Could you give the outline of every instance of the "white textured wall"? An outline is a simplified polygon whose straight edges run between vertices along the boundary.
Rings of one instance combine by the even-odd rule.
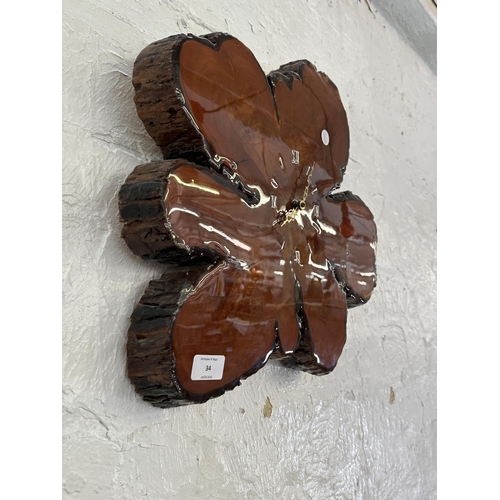
[[[365,1],[348,0],[199,0],[179,2],[164,0],[66,0],[63,9],[64,280],[63,371],[63,497],[67,499],[265,499],[426,500],[435,498],[436,462],[435,328],[436,238],[436,76],[380,16],[369,11]],[[336,82],[347,110],[351,132],[351,157],[343,187],[361,196],[374,212],[379,231],[378,264],[379,284],[369,304],[349,312],[347,344],[336,370],[321,378],[285,369],[273,361],[227,395],[202,405],[166,410],[154,408],[137,397],[125,374],[125,344],[130,315],[150,279],[161,275],[162,266],[149,264],[133,256],[121,239],[116,195],[125,178],[137,164],[161,158],[134,111],[131,72],[136,55],[150,42],[180,32],[204,33],[224,30],[241,39],[254,53],[266,72],[289,61],[307,57]],[[270,418],[265,418],[263,409],[268,396],[273,408]]]

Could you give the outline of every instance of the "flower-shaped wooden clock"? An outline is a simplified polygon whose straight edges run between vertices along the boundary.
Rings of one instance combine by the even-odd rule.
[[[349,192],[337,193],[348,161],[349,139],[347,117],[335,85],[305,59],[284,65],[266,77],[251,51],[228,34],[215,33],[204,36],[177,35],[152,43],[140,53],[134,65],[133,82],[138,115],[162,152],[165,160],[137,166],[119,191],[120,215],[124,223],[122,235],[132,251],[144,259],[163,262],[168,268],[160,278],[151,282],[132,315],[127,344],[129,376],[139,394],[155,406],[166,407],[202,402],[223,394],[260,369],[271,358],[280,358],[285,366],[320,375],[333,371],[345,343],[347,309],[368,301],[375,285],[376,228],[371,212],[358,197]]]

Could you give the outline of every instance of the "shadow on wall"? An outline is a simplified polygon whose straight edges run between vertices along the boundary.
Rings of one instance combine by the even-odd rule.
[[[414,50],[423,60],[427,64],[434,74],[437,74],[437,23],[436,14],[437,10],[434,6],[438,0],[367,0],[372,7],[374,12],[383,16],[387,21]]]

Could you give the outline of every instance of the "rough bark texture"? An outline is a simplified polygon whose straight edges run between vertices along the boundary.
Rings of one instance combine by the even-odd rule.
[[[160,148],[165,159],[176,158],[183,158],[200,163],[206,163],[207,157],[203,150],[204,145],[203,139],[199,134],[185,111],[185,102],[179,87],[177,71],[178,65],[178,55],[180,47],[188,37],[184,35],[179,35],[155,42],[146,47],[138,56],[134,65],[133,84],[135,91],[135,101],[137,112],[147,131]]]
[[[187,294],[193,289],[199,277],[211,267],[205,263],[191,263],[187,266],[177,265],[170,265],[167,271],[162,275],[160,279],[151,281],[149,285],[132,315],[127,344],[128,374],[138,393],[146,400],[159,407],[169,407],[198,402],[203,402],[203,400],[193,401],[186,392],[178,385],[175,370],[175,358],[172,347],[172,326],[176,315]]]
[[[122,235],[132,252],[145,260],[168,260],[167,255],[176,248],[165,225],[165,210],[164,203],[166,183],[168,171],[164,169],[164,162],[154,162],[152,163],[138,166],[126,180],[119,193],[119,205],[120,215],[123,222]]]

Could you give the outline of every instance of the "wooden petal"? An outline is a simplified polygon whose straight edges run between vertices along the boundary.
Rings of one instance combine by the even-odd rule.
[[[187,266],[170,265],[160,279],[152,281],[133,313],[127,342],[128,362],[128,374],[140,395],[156,406],[167,407],[205,401],[212,397],[219,396],[239,384],[239,380],[253,374],[262,366],[277,347],[276,338],[277,330],[283,331],[285,339],[293,339],[293,345],[287,349],[288,354],[293,351],[298,341],[298,325],[293,302],[288,303],[283,300],[285,284],[269,269],[241,269],[223,261],[216,266],[208,264],[191,264]],[[193,380],[191,376],[195,355],[225,356],[224,371],[220,380]],[[290,337],[295,329],[295,338]]]
[[[269,77],[272,85],[278,113],[281,136],[290,148],[296,151],[301,167],[315,166],[310,179],[312,189],[317,187],[320,195],[325,194],[335,186],[340,185],[348,159],[349,147],[349,132],[346,114],[337,88],[326,75],[320,72],[308,61],[303,60],[281,66],[279,70],[271,73]]]
[[[336,366],[346,340],[346,327],[347,309],[345,297],[337,282],[332,274],[326,274],[322,277],[308,275],[308,279],[302,283],[303,297],[303,305],[316,362],[319,369],[329,372]]]
[[[267,79],[251,51],[238,40],[227,35],[216,37],[214,45],[199,37],[188,40],[182,45],[179,58],[179,80],[187,108],[207,142],[212,158],[218,157],[248,184],[252,185],[257,184],[263,188],[268,186],[274,167],[278,167],[278,163],[269,162],[266,153],[267,142],[276,141],[281,142],[277,125],[273,98]]]
[[[302,318],[301,337],[298,347],[290,358],[284,360],[285,366],[296,368],[318,375],[329,373],[334,369],[343,349],[346,339],[346,327],[347,309],[346,298],[334,276],[332,271],[310,263],[296,263],[293,267],[301,285],[302,304],[300,310]]]
[[[377,232],[372,213],[360,198],[349,192],[344,192],[319,200],[320,211],[317,223],[321,231],[320,239],[325,243],[324,252],[327,258],[333,263],[337,277],[344,287],[350,308],[368,301],[376,284],[376,273],[375,264]]]
[[[275,336],[275,297],[276,293],[274,276],[265,270],[259,269],[240,269],[227,263],[222,263],[211,272],[203,276],[193,292],[188,296],[178,312],[173,329],[173,348],[176,362],[175,366],[178,383],[194,399],[204,400],[238,384],[240,378],[248,376],[262,367],[274,350]],[[225,356],[225,362],[222,380],[191,380],[191,374],[195,355]]]
[[[249,206],[240,195],[224,183],[221,176],[208,169],[195,168],[189,164],[170,172],[165,200],[166,219],[176,242],[182,247],[189,249],[194,247],[211,249],[223,257],[240,261],[240,265],[252,267],[262,258],[275,256],[279,259],[280,247],[272,228],[273,214],[269,198],[263,197],[258,205]]]

